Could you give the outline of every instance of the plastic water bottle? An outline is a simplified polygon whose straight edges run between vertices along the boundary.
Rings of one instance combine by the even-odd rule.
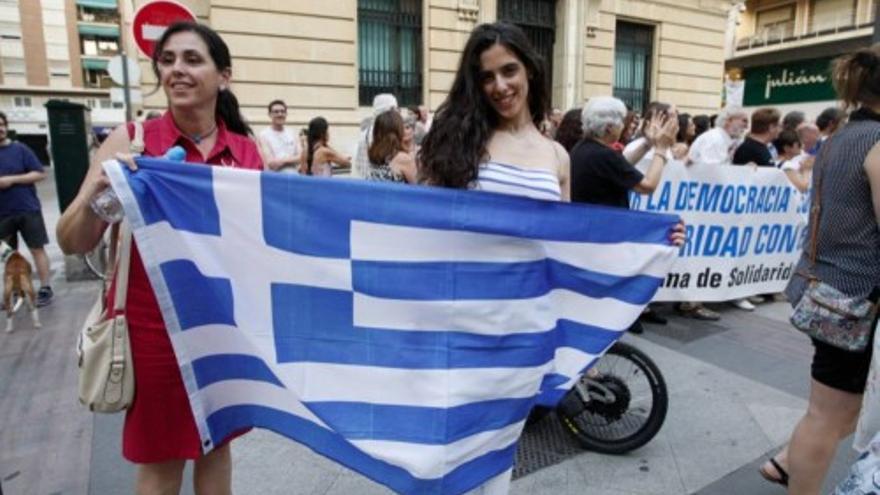
[[[90,201],[90,205],[93,211],[104,221],[111,224],[116,223],[122,220],[124,213],[122,206],[114,190],[109,187],[99,193]],[[179,146],[174,146],[167,151],[163,157],[164,159],[172,161],[184,161],[186,154],[185,150]]]

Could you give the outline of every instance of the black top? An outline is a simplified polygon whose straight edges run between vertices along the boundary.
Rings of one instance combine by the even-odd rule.
[[[622,155],[609,147],[589,138],[585,138],[571,151],[571,202],[577,202],[629,208],[628,191],[643,180],[643,174],[627,161]]]
[[[738,165],[744,165],[752,162],[759,166],[774,166],[772,157],[767,145],[750,137],[746,137],[744,141],[737,147],[733,156],[733,164]]]

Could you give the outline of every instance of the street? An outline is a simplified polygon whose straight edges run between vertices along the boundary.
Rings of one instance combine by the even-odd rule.
[[[669,412],[661,432],[646,446],[625,456],[610,456],[581,451],[569,438],[553,434],[554,428],[540,423],[526,432],[520,445],[512,494],[586,494],[604,495],[667,494],[783,494],[780,486],[769,484],[759,476],[756,468],[785,442],[807,403],[811,350],[808,340],[788,325],[788,303],[768,303],[749,313],[725,306],[716,306],[723,314],[720,322],[710,323],[675,316],[667,305],[660,310],[671,319],[667,326],[647,325],[645,335],[624,337],[653,358],[664,374],[670,393]],[[58,211],[52,179],[40,183],[39,192],[52,242],[48,249],[53,265],[54,303],[41,309],[42,329],[32,330],[23,312],[18,315],[18,331],[0,335],[0,479],[3,494],[104,494],[131,493],[135,468],[121,458],[121,415],[91,415],[76,400],[76,368],[74,349],[76,334],[98,290],[97,282],[65,282],[63,275],[63,259],[53,238]],[[233,490],[237,493],[334,494],[389,493],[386,489],[273,433],[256,430],[235,442]],[[847,441],[838,453],[826,483],[826,492],[841,478],[854,456]],[[192,493],[188,480],[183,493]]]

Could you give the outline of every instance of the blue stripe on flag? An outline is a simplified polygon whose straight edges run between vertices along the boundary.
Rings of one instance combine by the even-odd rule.
[[[251,380],[271,383],[283,388],[283,383],[278,379],[265,362],[261,358],[249,355],[231,354],[213,354],[193,360],[192,364],[198,387],[203,388],[217,382],[228,380]]]
[[[469,191],[352,180],[324,179],[264,173],[261,177],[263,222],[263,234],[267,244],[291,252],[334,258],[350,258],[350,222],[354,220],[377,223],[447,230],[460,230],[546,240],[605,243],[633,242],[638,243],[667,243],[669,230],[677,220],[675,216],[631,211],[617,208],[549,201],[539,201],[522,197],[478,191]],[[304,204],[322,205],[315,208],[304,208]]]
[[[445,408],[388,405],[354,402],[308,402],[307,406],[338,433],[351,440],[364,439],[395,441],[423,444],[445,445],[484,431],[499,429],[523,421],[527,416],[534,402],[533,397],[514,399],[508,399],[471,403],[455,407]]]
[[[413,331],[355,327],[352,318],[352,297],[351,292],[295,285],[274,284],[272,288],[273,321],[275,345],[278,362],[319,362],[400,368],[423,369],[498,367],[529,367],[542,365],[551,359],[556,346],[572,347],[592,354],[599,353],[620,336],[620,331],[590,326],[567,320],[559,320],[554,328],[541,332],[491,336],[449,331]]]
[[[328,362],[421,369],[466,368],[492,366],[528,367],[543,365],[551,358],[554,342],[542,333],[514,334],[502,336],[483,336],[459,332],[390,330],[354,327],[352,317],[352,296],[351,292],[294,285],[272,284],[273,323],[276,353],[278,362]]]
[[[253,405],[241,405],[223,408],[212,413],[206,420],[215,445],[237,431],[254,426],[268,429],[298,441],[320,454],[337,461],[366,476],[383,484],[400,493],[415,493],[429,495],[447,495],[463,493],[476,487],[485,481],[505,471],[512,465],[516,449],[516,444],[486,454],[464,464],[447,474],[445,478],[428,480],[416,478],[404,469],[372,457],[359,449],[342,437],[298,416],[271,408]]]
[[[233,297],[231,284],[228,279],[207,277],[200,273],[195,264],[188,260],[173,260],[161,264],[160,268],[171,296],[181,329],[186,330],[203,325],[212,324],[219,324],[236,326],[234,315]]]
[[[458,262],[430,262],[352,261],[352,283],[355,291],[375,297],[405,300],[433,300],[524,299],[545,295],[552,289],[567,289],[594,298],[612,298],[634,304],[645,304],[650,301],[663,279],[644,275],[628,277],[616,276],[578,268],[552,259],[529,262],[507,263]]]
[[[147,174],[131,172],[124,166],[123,169],[127,175],[129,185],[133,192],[146,225],[167,221],[176,229],[201,234],[220,235],[219,213],[213,192],[213,179],[211,167],[200,164],[180,164],[149,158],[137,158],[138,167],[148,170]],[[180,167],[186,167],[186,173],[179,173]],[[168,208],[172,203],[174,208]]]

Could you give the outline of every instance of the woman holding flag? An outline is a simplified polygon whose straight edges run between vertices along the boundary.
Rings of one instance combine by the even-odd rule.
[[[445,187],[480,190],[554,201],[570,201],[570,164],[568,152],[558,143],[541,134],[539,127],[549,108],[549,93],[544,62],[521,29],[509,23],[481,24],[473,30],[465,46],[450,93],[437,110],[431,129],[425,138],[419,154],[419,179],[426,184]],[[509,469],[470,493],[507,493],[511,478]],[[682,226],[670,235],[673,243],[683,244],[684,236]]]
[[[194,485],[196,494],[231,494],[231,458],[228,443],[216,446],[210,454],[202,455],[202,441],[197,430],[172,346],[140,256],[133,246],[126,310],[135,373],[136,389],[134,400],[126,415],[123,437],[123,457],[139,465],[135,491],[140,494],[170,494],[179,493],[186,459],[195,460]],[[250,129],[241,116],[237,100],[230,90],[231,59],[228,47],[216,32],[204,25],[184,22],[171,25],[157,43],[152,59],[153,71],[166,95],[169,107],[162,117],[143,123],[144,155],[162,157],[171,146],[180,146],[185,150],[187,162],[261,170],[263,165]],[[129,153],[136,126],[130,123],[116,129],[100,147],[77,196],[62,216],[57,227],[58,242],[65,253],[86,253],[98,244],[108,224],[91,209],[90,202],[108,187],[109,183],[101,168],[101,163],[121,153]]]

